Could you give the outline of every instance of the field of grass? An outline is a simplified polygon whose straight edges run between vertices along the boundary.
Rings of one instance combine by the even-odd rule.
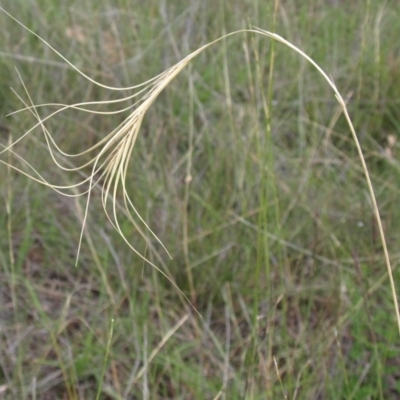
[[[122,190],[116,193],[118,221],[128,242],[160,270],[156,269],[132,251],[106,217],[99,186],[92,191],[77,267],[76,262],[87,197],[66,197],[30,179],[8,165],[31,173],[25,159],[52,185],[71,186],[91,175],[90,165],[76,172],[63,171],[54,164],[41,129],[35,129],[0,158],[0,400],[102,399],[400,399],[400,343],[394,306],[378,228],[362,167],[349,128],[331,89],[314,67],[286,46],[249,32],[227,38],[202,52],[169,84],[146,113],[127,171],[126,189],[141,216],[169,252],[171,257],[137,217],[143,237],[125,214]],[[0,6],[52,45],[83,72],[103,85],[122,87],[138,85],[165,71],[197,48],[229,32],[254,26],[278,33],[309,55],[332,77],[347,104],[366,159],[379,206],[390,255],[396,287],[400,289],[400,149],[400,11],[398,1],[360,0],[303,0],[160,1],[92,0],[55,2],[51,0],[5,0]],[[28,104],[110,101],[129,96],[132,92],[107,90],[87,81],[38,39],[0,11],[0,142],[4,149],[38,122],[28,110],[5,117]],[[119,125],[131,112],[103,115],[68,109],[45,122],[56,144],[66,153],[79,153],[91,147]],[[57,153],[54,158],[66,168],[84,164],[100,152],[96,149],[76,159]],[[132,99],[123,104],[113,104],[95,109],[109,112],[134,104]],[[43,119],[58,108],[52,105],[36,109]]]

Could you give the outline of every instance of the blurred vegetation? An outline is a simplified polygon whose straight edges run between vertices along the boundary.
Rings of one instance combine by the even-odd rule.
[[[365,181],[351,135],[330,88],[312,67],[286,47],[249,33],[231,37],[200,54],[163,92],[146,115],[130,165],[127,187],[139,212],[171,253],[172,261],[153,238],[145,242],[126,219],[121,218],[122,229],[134,247],[163,270],[192,302],[200,317],[169,280],[134,254],[112,228],[103,211],[99,191],[93,190],[79,262],[75,265],[85,199],[64,197],[32,181],[4,164],[0,167],[0,190],[4,212],[0,213],[0,397],[6,399],[94,399],[100,387],[100,399],[398,399],[400,395],[398,331],[380,241]],[[307,53],[331,75],[346,100],[370,170],[384,225],[396,279],[399,283],[399,187],[400,17],[397,1],[287,0],[275,1],[166,1],[86,0],[65,2],[8,0],[1,6],[48,42],[85,73],[103,84],[118,87],[133,86],[156,76],[194,50],[227,32],[254,26],[277,32]],[[24,106],[9,86],[28,102],[18,72],[35,104],[112,100],[128,94],[101,89],[84,79],[34,36],[0,12],[0,143],[4,146],[20,137],[37,122],[28,111],[5,117]],[[76,153],[90,147],[117,126],[127,115],[95,115],[68,110],[45,123],[62,150]],[[64,186],[79,181],[83,175],[59,171],[49,155],[41,131],[36,129],[13,148],[50,182]],[[25,169],[15,154],[2,153],[0,160]],[[43,118],[55,109],[50,106],[38,109]],[[262,99],[269,101],[270,115],[266,115]],[[72,166],[75,159],[62,160]],[[116,320],[110,336],[111,319]]]

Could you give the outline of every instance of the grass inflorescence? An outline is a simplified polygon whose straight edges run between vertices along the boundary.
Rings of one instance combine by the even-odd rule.
[[[87,22],[88,15],[71,7],[69,20],[52,8],[35,10],[40,17],[31,22],[11,9],[1,16],[11,31],[24,32],[35,56],[25,56],[12,36],[7,38],[1,66],[20,86],[13,91],[24,107],[15,113],[15,101],[4,102],[9,118],[2,120],[2,147],[5,238],[1,253],[5,285],[2,291],[4,328],[0,388],[9,398],[44,398],[49,395],[70,398],[239,398],[384,398],[398,392],[395,369],[399,359],[395,344],[400,330],[400,318],[396,297],[397,251],[393,247],[391,267],[384,230],[390,247],[396,240],[396,100],[393,86],[397,56],[385,43],[389,35],[383,25],[397,16],[388,2],[386,10],[368,2],[364,12],[347,10],[357,5],[262,3],[255,1],[246,12],[254,16],[254,24],[263,25],[263,15],[282,36],[259,28],[236,29],[234,7],[221,4],[211,15],[201,6],[153,8],[129,10],[128,4],[95,6],[91,12],[99,30]],[[53,34],[37,21],[51,21],[50,14],[59,21]],[[34,181],[54,190],[40,191]],[[77,234],[75,220],[82,224],[81,235]],[[347,43],[351,36],[359,35],[360,40]],[[133,79],[144,84],[123,85]],[[11,59],[19,65],[13,72]],[[78,268],[72,267],[77,254]]]

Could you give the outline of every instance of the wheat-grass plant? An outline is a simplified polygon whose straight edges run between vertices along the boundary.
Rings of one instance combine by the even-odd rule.
[[[265,36],[288,47],[310,63],[331,88],[344,114],[358,152],[377,222],[390,284],[397,323],[400,335],[400,316],[393,276],[383,228],[378,206],[363,152],[343,97],[333,81],[314,60],[293,44],[276,34],[259,28],[254,28],[236,31],[225,35],[199,48],[159,75],[139,85],[118,88],[105,85],[93,79],[80,70],[45,40],[27,27],[1,7],[0,9],[30,33],[39,39],[77,72],[90,82],[104,89],[119,92],[132,92],[131,95],[115,100],[85,102],[73,104],[57,104],[51,103],[35,105],[24,84],[25,91],[29,101],[29,105],[18,95],[25,107],[11,114],[30,111],[38,121],[35,125],[12,143],[3,146],[0,154],[10,152],[32,172],[28,172],[11,164],[7,161],[0,160],[4,164],[22,173],[33,180],[46,186],[64,195],[74,197],[87,195],[87,199],[81,235],[77,253],[77,261],[89,208],[91,192],[96,185],[101,185],[101,195],[103,207],[108,219],[131,249],[174,283],[162,270],[135,249],[124,234],[119,222],[117,195],[121,189],[127,217],[147,242],[147,236],[140,226],[138,220],[166,250],[160,238],[156,236],[136,209],[134,203],[126,188],[127,170],[144,116],[159,95],[194,58],[210,47],[234,35],[248,33]],[[82,152],[74,154],[68,154],[59,147],[46,127],[45,123],[67,109],[71,109],[82,112],[109,115],[130,112],[129,116],[118,126],[96,144]],[[51,157],[58,168],[66,172],[78,172],[90,166],[92,172],[81,181],[73,185],[62,186],[49,182],[24,159],[18,156],[13,150],[14,145],[21,141],[36,128],[41,128]],[[88,154],[93,156],[90,160],[72,168],[62,164],[59,156],[77,159]],[[132,99],[134,102],[115,111],[98,111],[93,107],[129,103]],[[39,113],[40,107],[52,106],[57,110],[42,119]],[[106,208],[111,201],[111,212]],[[76,194],[76,189],[82,187],[81,191]]]
[[[129,24],[131,3],[114,5],[105,0],[87,9],[71,8],[72,17],[45,8],[34,16],[7,5],[8,11],[62,52],[56,53],[31,34],[20,36],[20,26],[3,13],[5,47],[1,49],[0,71],[20,81],[14,97],[7,86],[0,93],[2,109],[9,113],[23,105],[12,118],[0,120],[2,176],[5,202],[3,247],[0,251],[1,276],[5,283],[0,290],[3,347],[0,353],[0,391],[13,398],[67,395],[72,400],[107,394],[114,398],[177,398],[179,393],[182,398],[328,398],[387,397],[395,373],[391,369],[397,358],[398,316],[394,284],[379,214],[383,220],[393,264],[394,279],[398,279],[397,227],[397,144],[385,147],[384,139],[395,132],[384,118],[391,113],[396,122],[395,84],[388,91],[391,47],[387,29],[391,6],[382,14],[374,3],[352,15],[325,2],[284,2],[279,6],[276,29],[272,21],[272,2],[251,1],[250,21],[288,39],[254,28],[225,35],[241,26],[234,9],[246,10],[242,1],[231,7],[221,2],[218,9],[192,6],[177,23],[167,20],[169,15],[183,10],[175,3],[168,5],[161,23],[154,14],[148,29],[147,8],[134,10],[140,30]],[[104,39],[109,32],[120,55],[117,61],[106,58]],[[84,28],[85,44],[65,33],[91,19]],[[188,300],[204,318],[191,314]],[[159,253],[163,242],[171,255]],[[220,38],[190,53],[211,38]],[[377,206],[368,173],[372,179],[380,211]],[[18,71],[13,70],[10,58],[17,60]],[[116,319],[113,334],[109,332],[111,319]],[[83,229],[72,229],[77,218]],[[298,49],[311,54],[317,65]],[[354,37],[362,35],[361,49]],[[145,84],[126,87],[141,80]],[[154,268],[143,268],[149,260]],[[11,127],[5,136],[3,126]]]

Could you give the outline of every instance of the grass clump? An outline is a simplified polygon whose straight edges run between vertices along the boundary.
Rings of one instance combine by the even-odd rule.
[[[226,37],[209,50],[198,45],[229,31],[236,14],[229,6],[216,9],[213,18],[202,8],[160,7],[160,19],[143,22],[122,3],[111,10],[105,3],[93,8],[93,17],[103,28],[93,35],[93,26],[84,24],[87,15],[70,8],[71,21],[63,20],[53,40],[70,44],[74,50],[65,51],[67,65],[51,58],[47,45],[42,63],[50,76],[38,70],[34,85],[20,80],[25,108],[8,128],[2,155],[6,212],[2,257],[7,285],[3,291],[7,329],[1,340],[12,344],[0,355],[6,396],[88,398],[218,398],[347,398],[368,397],[385,398],[396,391],[391,365],[397,365],[395,317],[399,323],[394,281],[372,184],[384,201],[383,220],[391,246],[395,237],[395,178],[381,172],[396,167],[395,148],[370,135],[368,124],[384,123],[366,118],[364,109],[373,110],[382,102],[393,102],[383,84],[384,31],[380,15],[370,3],[365,13],[351,14],[338,7],[308,4],[299,9],[290,4],[262,5],[255,1],[249,11],[257,24],[263,15],[292,41],[259,29],[248,29],[235,39]],[[357,48],[357,69],[345,62],[344,25],[368,44],[369,26],[374,26],[373,35],[377,55],[370,103],[363,101],[369,65],[364,64],[368,47]],[[357,88],[358,92],[340,95],[333,80],[298,47],[308,47],[318,63],[332,65],[331,74],[342,87]],[[124,87],[138,61],[149,66],[144,86]],[[40,195],[16,173],[15,168],[56,191]],[[310,38],[304,28],[317,18],[333,26],[330,37],[319,23]],[[31,113],[46,145],[24,128]],[[360,138],[373,171],[370,178],[355,130],[362,131]],[[76,242],[80,244],[80,268],[72,268]],[[265,35],[288,46],[267,45],[256,35]],[[324,78],[321,83],[302,60],[309,60]],[[113,227],[137,256],[121,248]],[[76,218],[84,225],[80,238],[71,224]],[[49,150],[60,172],[48,164],[44,152]],[[155,64],[175,64],[159,76]],[[135,29],[125,32],[123,22],[131,17]],[[212,33],[194,28],[210,26],[209,19],[217,27]],[[20,57],[19,74],[25,81],[24,59]],[[87,61],[79,70],[74,66],[80,55]],[[173,258],[167,261],[159,237]],[[49,91],[54,95],[54,104],[46,103]],[[89,196],[86,205],[79,202],[82,195]],[[15,129],[25,129],[24,141]],[[354,139],[350,139],[345,123],[349,124]],[[102,215],[96,205],[103,205],[106,215]],[[153,34],[162,25],[163,36]],[[135,43],[136,55],[127,43]],[[326,90],[330,86],[338,102]],[[110,319],[116,319],[110,335]],[[326,33],[318,41],[318,30]],[[75,172],[76,180],[64,172]],[[4,69],[11,67],[4,57]],[[187,66],[196,57],[196,66]],[[192,313],[194,306],[202,318]],[[178,15],[172,23],[170,13]],[[156,78],[147,80],[150,71]]]

